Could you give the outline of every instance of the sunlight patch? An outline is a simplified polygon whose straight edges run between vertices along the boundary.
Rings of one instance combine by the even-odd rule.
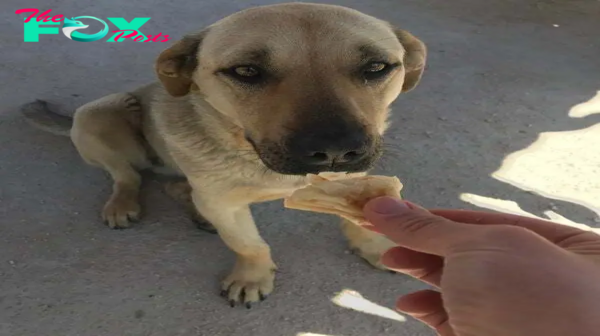
[[[463,201],[479,207],[495,211],[545,220],[549,220],[556,223],[578,228],[587,231],[595,232],[600,234],[600,229],[592,228],[589,226],[581,223],[575,222],[551,210],[545,211],[544,214],[547,218],[543,218],[530,213],[521,209],[519,205],[514,201],[497,199],[468,193],[463,193],[458,197]]]
[[[463,201],[474,205],[480,207],[500,212],[529,217],[540,218],[522,209],[515,201],[497,199],[468,193],[461,193],[458,198]]]
[[[490,175],[494,178],[525,191],[531,191],[549,199],[559,200],[579,205],[587,208],[596,214],[596,218],[600,218],[600,154],[600,123],[587,128],[572,131],[552,132],[541,133],[536,141],[529,147],[506,156],[500,168]]]
[[[372,302],[366,299],[359,293],[353,290],[345,289],[335,296],[332,300],[335,304],[339,306],[368,314],[403,322],[407,321],[405,317],[390,309]]]
[[[568,113],[569,117],[574,118],[583,118],[588,116],[594,114],[600,113],[600,91],[598,91],[596,95],[588,101],[579,104],[572,107]]]

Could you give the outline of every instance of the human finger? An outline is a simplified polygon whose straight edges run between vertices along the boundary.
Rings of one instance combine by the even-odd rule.
[[[443,271],[444,262],[442,257],[415,251],[399,246],[390,249],[383,254],[380,261],[387,267],[395,271],[409,275],[433,286],[439,287]]]
[[[451,247],[457,244],[467,236],[471,235],[478,230],[477,226],[456,222],[432,214],[428,211],[418,207],[408,205],[404,202],[398,199],[390,197],[379,197],[368,202],[363,209],[365,217],[375,231],[383,234],[400,246],[416,251],[440,256],[444,256],[450,251]]]
[[[587,231],[577,228],[540,219],[510,214],[465,210],[441,209],[428,210],[433,214],[452,221],[470,224],[485,225],[509,225],[522,227],[534,232],[550,241],[554,242],[563,241],[567,238],[577,235],[595,235],[590,238],[600,239],[600,235],[591,231]]]
[[[396,308],[401,312],[405,313],[418,320],[426,324],[437,332],[441,336],[456,336],[449,323],[449,316],[444,308],[441,293],[433,290],[422,290],[404,296],[397,300]]]

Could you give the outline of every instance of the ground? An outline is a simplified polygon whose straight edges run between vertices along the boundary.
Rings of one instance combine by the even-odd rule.
[[[276,1],[118,1],[3,0],[0,6],[0,317],[0,336],[84,336],[265,335],[272,336],[321,335],[347,336],[370,335],[433,335],[429,328],[389,311],[397,297],[422,286],[405,276],[376,272],[348,252],[334,218],[282,209],[280,201],[253,207],[258,224],[281,267],[275,295],[251,310],[230,307],[218,295],[218,280],[231,268],[233,256],[216,236],[196,230],[182,209],[162,192],[159,182],[148,181],[144,188],[144,219],[131,230],[110,231],[100,223],[99,211],[110,191],[109,179],[103,172],[83,164],[68,140],[30,128],[18,114],[18,105],[41,97],[62,104],[68,113],[78,105],[111,92],[126,90],[154,79],[151,63],[166,43],[81,43],[67,40],[63,35],[43,35],[39,43],[24,43],[22,17],[14,13],[17,8],[34,7],[70,16],[121,17],[152,17],[141,31],[179,36],[202,27],[239,9]],[[429,47],[429,64],[420,87],[394,103],[394,124],[387,138],[390,150],[377,172],[399,176],[405,185],[404,197],[424,206],[500,210],[551,218],[561,222],[597,225],[600,213],[600,114],[600,96],[593,100],[600,88],[600,1],[461,0],[349,0],[336,3],[350,6],[390,21],[422,38]]]

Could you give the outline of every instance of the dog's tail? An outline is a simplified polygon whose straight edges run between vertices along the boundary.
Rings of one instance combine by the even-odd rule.
[[[41,100],[35,100],[35,101],[25,104],[20,108],[21,112],[29,123],[35,127],[54,134],[62,136],[70,136],[70,131],[73,124],[73,118],[58,113],[51,108],[48,102]]]

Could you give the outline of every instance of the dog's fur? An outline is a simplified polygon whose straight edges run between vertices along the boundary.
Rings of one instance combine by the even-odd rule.
[[[275,265],[269,247],[259,235],[249,208],[249,204],[279,199],[306,185],[305,174],[323,171],[346,171],[364,175],[381,154],[381,138],[386,129],[389,106],[400,93],[410,91],[418,84],[425,66],[426,50],[424,44],[408,32],[393,27],[386,22],[350,9],[338,6],[301,3],[290,3],[257,7],[236,13],[196,33],[188,35],[160,54],[155,66],[159,81],[126,93],[116,93],[85,104],[76,110],[72,126],[64,119],[48,115],[43,102],[34,103],[24,109],[26,116],[35,123],[48,126],[58,133],[68,133],[83,159],[88,163],[106,170],[114,180],[113,193],[103,209],[103,216],[111,228],[124,228],[141,213],[139,204],[140,170],[160,165],[186,178],[190,182],[170,187],[171,194],[178,194],[208,222],[214,226],[223,240],[238,256],[232,272],[223,282],[224,293],[232,303],[243,301],[249,304],[270,293],[273,287]],[[378,260],[381,253],[391,246],[390,242],[360,227],[344,222],[343,229],[353,248],[372,264],[380,267]],[[397,65],[386,69],[389,73],[376,80],[368,80],[362,69],[370,62],[382,62]],[[305,161],[333,149],[359,156],[357,161],[334,155],[321,166]],[[258,82],[240,82],[239,75],[256,75],[256,68],[268,70],[260,73]]]

